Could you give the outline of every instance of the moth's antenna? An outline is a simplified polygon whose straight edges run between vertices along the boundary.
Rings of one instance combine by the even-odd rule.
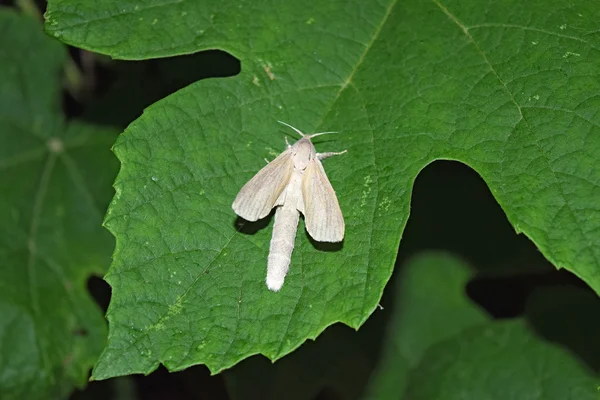
[[[324,132],[314,133],[309,135],[305,135],[309,138],[313,138],[317,136],[324,135],[324,134],[339,133],[336,131],[327,131],[329,132]]]
[[[302,132],[296,128],[282,121],[278,121],[278,122],[291,128],[303,137],[307,136]]]
[[[291,128],[303,137],[312,138],[316,137],[321,135],[334,133],[338,133],[339,132],[333,131],[323,132],[315,133],[308,135],[305,134],[296,128],[282,121],[278,121],[278,122]]]

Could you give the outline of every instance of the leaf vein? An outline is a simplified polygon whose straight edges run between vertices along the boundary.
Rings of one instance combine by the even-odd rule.
[[[235,230],[227,241],[202,272],[198,274],[192,283],[188,287],[171,305],[167,306],[167,310],[158,318],[156,322],[141,331],[141,335],[137,336],[127,347],[121,350],[120,354],[124,355],[130,348],[135,346],[139,343],[141,339],[148,336],[150,331],[154,330],[161,325],[164,320],[169,317],[174,306],[178,305],[184,299],[194,286],[198,283],[200,279],[210,268],[213,264],[228,246],[238,232]]]
[[[542,33],[549,35],[572,40],[578,41],[586,44],[593,48],[598,49],[598,48],[587,41],[578,37],[558,33],[543,29],[512,24],[492,23],[484,23],[482,24],[478,24],[468,27],[464,27],[467,31],[472,29],[485,28],[489,27],[492,28],[498,27],[499,28],[503,28],[520,29],[524,30],[537,32]]]
[[[36,279],[35,262],[37,253],[35,240],[39,226],[43,205],[56,159],[56,153],[49,153],[46,162],[43,167],[37,191],[34,198],[32,214],[27,244],[28,250],[27,268],[28,274],[28,284],[32,310],[36,317],[36,325],[41,311],[36,289]],[[42,356],[42,360],[46,370],[50,370],[51,367],[47,350],[40,342],[40,335],[35,335],[37,344]]]
[[[74,160],[65,152],[60,154],[60,158],[69,174],[74,185],[80,192],[86,200],[92,209],[96,214],[101,220],[104,214],[94,199],[94,197],[91,192],[88,188],[83,178],[79,172],[76,164]]]

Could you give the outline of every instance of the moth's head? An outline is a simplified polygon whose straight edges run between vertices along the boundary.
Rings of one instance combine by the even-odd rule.
[[[311,160],[316,157],[316,151],[309,137],[305,136],[297,142],[292,146],[292,154],[294,165],[298,170],[304,170],[308,165]]]
[[[337,132],[321,132],[310,134],[305,134],[298,129],[282,121],[277,121],[291,128],[299,134],[302,138],[292,146],[294,165],[297,169],[304,170],[308,165],[311,160],[316,157],[316,151],[310,139],[324,134],[335,133]]]

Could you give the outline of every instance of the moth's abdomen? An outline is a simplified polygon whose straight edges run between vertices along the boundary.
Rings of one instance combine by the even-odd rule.
[[[294,246],[296,233],[299,219],[299,213],[297,209],[286,204],[276,209],[273,231],[268,259],[266,283],[269,289],[273,291],[279,291],[283,285],[285,277],[288,271]]]

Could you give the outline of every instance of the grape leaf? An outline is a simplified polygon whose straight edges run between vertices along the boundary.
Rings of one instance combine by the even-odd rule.
[[[118,240],[108,279],[114,294],[109,311],[109,343],[93,373],[96,379],[136,372],[150,373],[161,361],[172,371],[203,362],[215,373],[256,352],[277,360],[337,320],[358,328],[375,308],[391,272],[398,245],[409,213],[411,188],[418,171],[436,159],[459,160],[481,174],[517,232],[525,233],[556,267],[570,270],[599,293],[600,235],[600,167],[599,71],[600,53],[599,8],[587,1],[464,1],[457,0],[360,2],[168,2],[49,0],[46,31],[68,43],[119,58],[138,59],[183,54],[213,48],[226,50],[241,60],[242,72],[234,78],[200,81],[153,105],[124,132],[114,149],[122,165],[106,224]],[[300,230],[290,272],[282,293],[268,293],[263,284],[270,229],[250,228],[254,236],[236,230],[230,206],[237,191],[265,162],[281,151],[283,131],[274,121],[283,120],[305,131],[332,130],[343,132],[317,143],[318,151],[349,149],[347,155],[327,160],[325,167],[337,193],[347,221],[346,239],[340,251],[320,251]]]
[[[0,226],[0,393],[2,399],[52,399],[64,397],[76,386],[82,387],[105,342],[107,331],[101,312],[87,292],[86,281],[90,274],[103,274],[109,264],[114,239],[101,226],[103,214],[112,195],[111,184],[119,165],[109,149],[116,136],[116,131],[75,121],[66,123],[60,111],[60,87],[61,68],[66,55],[65,46],[43,34],[40,23],[0,7],[0,149]]]
[[[365,399],[503,399],[507,398],[524,399],[540,398],[549,399],[596,399],[599,380],[587,367],[562,348],[547,342],[535,334],[524,318],[496,321],[486,316],[465,294],[465,287],[472,273],[463,262],[443,253],[423,253],[410,261],[399,278],[398,294],[393,307],[394,315],[382,351],[383,356],[377,370],[373,375]],[[566,320],[575,329],[582,327],[564,314],[562,319],[548,307],[548,302],[543,304],[538,301],[539,296],[534,296],[530,312],[538,316],[539,321],[542,315],[549,317],[545,324],[564,325]],[[582,303],[577,295],[574,303],[589,305],[589,301]],[[589,346],[594,340],[584,340]]]

